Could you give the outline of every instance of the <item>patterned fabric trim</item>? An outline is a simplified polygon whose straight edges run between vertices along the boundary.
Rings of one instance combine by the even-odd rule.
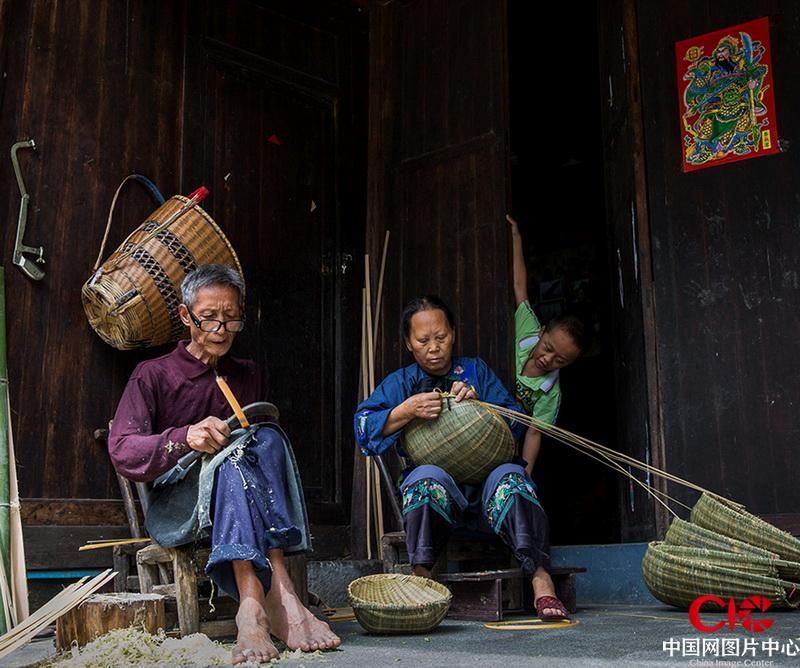
[[[537,505],[541,506],[532,483],[519,473],[509,473],[501,479],[494,493],[490,498],[485,509],[489,523],[495,533],[499,533],[506,515],[518,495]]]
[[[405,515],[426,504],[430,504],[431,508],[437,512],[449,523],[453,523],[452,504],[450,497],[445,488],[438,482],[431,478],[424,478],[408,486],[403,492],[403,514]]]

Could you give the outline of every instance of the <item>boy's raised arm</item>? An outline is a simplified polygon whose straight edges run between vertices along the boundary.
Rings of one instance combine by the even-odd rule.
[[[513,268],[513,283],[516,305],[528,300],[527,283],[527,272],[522,247],[522,242],[517,223],[509,214],[505,216],[511,228]]]

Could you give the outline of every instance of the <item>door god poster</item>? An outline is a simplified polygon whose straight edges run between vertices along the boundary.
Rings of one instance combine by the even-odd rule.
[[[768,21],[767,17],[676,43],[676,59],[681,119],[681,135],[684,172],[779,152],[776,120]]]

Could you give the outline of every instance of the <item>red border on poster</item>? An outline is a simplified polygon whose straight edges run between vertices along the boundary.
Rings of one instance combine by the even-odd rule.
[[[677,42],[675,48],[678,88],[683,172],[687,172],[779,152],[768,17],[763,18]]]

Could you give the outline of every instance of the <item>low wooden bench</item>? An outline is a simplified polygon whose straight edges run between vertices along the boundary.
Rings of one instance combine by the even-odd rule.
[[[433,578],[447,585],[453,594],[453,598],[448,616],[455,619],[486,621],[501,621],[505,613],[533,610],[532,592],[529,581],[520,567],[507,567],[511,558],[507,548],[501,545],[453,538],[450,542],[447,550],[433,569]],[[382,539],[383,572],[396,573],[412,573],[405,547],[405,532],[392,532],[384,535]],[[557,596],[571,614],[577,610],[576,587],[576,573],[587,572],[585,567],[558,567],[550,570]],[[464,570],[459,568],[458,572],[443,572],[451,561],[474,570]],[[474,571],[476,563],[488,566]]]

